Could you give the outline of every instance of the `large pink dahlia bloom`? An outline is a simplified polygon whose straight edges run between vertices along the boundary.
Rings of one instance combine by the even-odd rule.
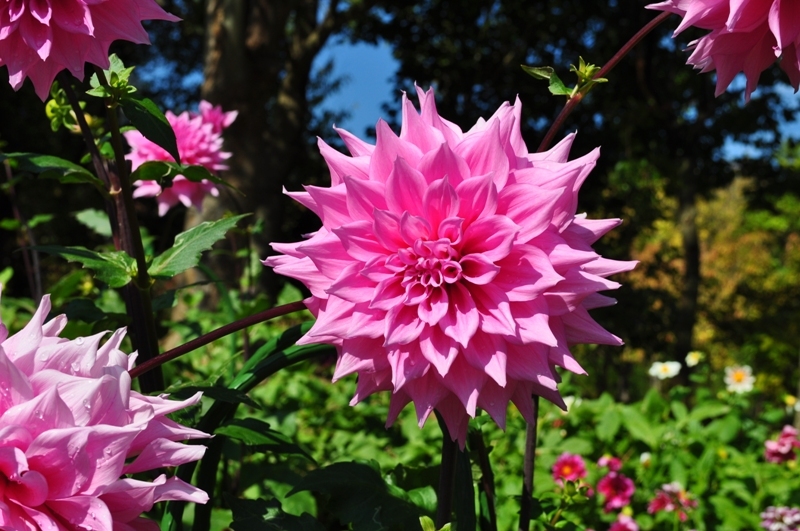
[[[206,494],[177,478],[160,475],[150,482],[128,476],[197,460],[204,454],[204,446],[182,444],[177,441],[206,437],[204,433],[183,426],[167,418],[168,414],[198,402],[199,395],[182,402],[142,395],[132,389],[128,371],[134,359],[118,349],[125,333],[119,329],[100,347],[102,334],[71,340],[57,337],[67,322],[62,314],[45,323],[50,307],[49,296],[45,296],[33,318],[21,331],[10,337],[5,326],[0,323],[0,529],[20,531],[158,531],[158,524],[139,516],[161,500],[180,500],[204,503],[209,499]]]
[[[0,66],[7,65],[11,86],[18,91],[26,77],[30,78],[39,97],[44,101],[55,77],[62,70],[67,69],[75,76],[82,79],[86,61],[104,68],[109,68],[108,50],[111,43],[117,39],[149,44],[148,34],[141,25],[141,21],[153,19],[175,21],[179,19],[163,10],[154,0],[0,0]]]
[[[584,373],[567,348],[576,343],[622,344],[620,339],[601,328],[586,310],[614,303],[596,292],[619,287],[604,277],[633,268],[636,263],[606,260],[592,251],[591,244],[621,220],[589,220],[576,213],[578,189],[595,164],[599,150],[571,162],[567,160],[572,135],[547,153],[529,154],[520,134],[521,103],[505,104],[488,120],[481,120],[467,132],[437,115],[433,92],[418,90],[421,113],[403,96],[401,133],[398,137],[383,120],[377,123],[377,145],[369,145],[343,130],[338,131],[353,156],[342,155],[320,140],[319,146],[331,172],[331,188],[312,187],[289,195],[315,212],[322,219],[322,228],[303,242],[272,245],[283,254],[264,261],[277,272],[304,282],[313,295],[305,302],[318,319],[301,343],[327,342],[338,346],[339,355],[334,380],[357,372],[358,385],[353,405],[380,389],[393,391],[388,425],[409,402],[414,402],[421,425],[435,407],[443,415],[452,437],[464,443],[469,418],[481,406],[503,427],[509,400],[532,422],[531,394],[537,394],[563,406],[557,387],[556,365],[577,373]]]
[[[223,145],[222,132],[236,119],[237,111],[223,112],[221,106],[212,106],[209,102],[201,101],[198,113],[186,111],[177,116],[169,110],[165,116],[175,132],[181,163],[202,166],[212,172],[216,172],[229,169],[225,162],[232,154],[222,151]],[[215,185],[209,181],[193,182],[182,176],[174,178],[171,188],[162,188],[156,181],[137,181],[133,197],[157,197],[160,216],[164,216],[168,210],[180,202],[187,207],[193,206],[201,211],[202,202],[206,195],[218,196],[219,192]],[[148,161],[173,161],[172,156],[164,149],[147,139],[138,131],[133,130],[123,133],[132,151],[125,157],[132,162],[133,169]]]
[[[668,0],[651,5],[647,8],[676,13],[684,19],[675,31],[676,35],[691,26],[711,30],[708,34],[690,43],[691,55],[687,62],[703,72],[717,71],[716,96],[722,94],[738,72],[744,72],[747,79],[745,96],[747,100],[756,88],[760,74],[774,63],[777,57],[781,58],[779,65],[788,75],[792,85],[796,91],[800,86],[800,3],[795,0]]]

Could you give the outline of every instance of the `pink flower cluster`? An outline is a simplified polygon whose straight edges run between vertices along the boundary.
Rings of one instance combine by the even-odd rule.
[[[617,520],[610,526],[609,531],[639,531],[639,527],[633,518],[627,515],[621,513],[617,516]]]
[[[761,520],[761,527],[770,531],[798,531],[800,528],[800,509],[796,508],[770,506],[765,511],[760,514]]]
[[[201,101],[198,113],[184,112],[176,116],[170,111],[166,111],[166,116],[176,135],[178,150],[182,163],[202,166],[214,173],[228,168],[225,162],[232,154],[222,151],[223,142],[222,133],[236,119],[237,111],[223,112],[220,106],[214,106],[208,102]],[[168,210],[180,202],[187,207],[192,206],[201,211],[203,200],[208,193],[216,197],[219,193],[215,185],[209,181],[193,182],[179,175],[174,179],[171,187],[163,189],[156,181],[137,181],[133,197],[157,197],[160,216],[164,216]],[[134,130],[124,133],[132,152],[125,157],[132,162],[133,169],[148,161],[174,161],[168,152],[156,144],[146,139],[140,132]]]
[[[786,425],[782,430],[777,440],[770,440],[765,442],[765,458],[768,462],[777,463],[782,463],[796,459],[795,448],[800,448],[800,442],[797,431],[792,425]]]
[[[126,332],[118,330],[100,347],[100,342],[105,333],[69,340],[57,337],[67,323],[63,314],[45,322],[50,307],[49,296],[45,296],[32,319],[21,331],[10,337],[5,326],[0,323],[0,529],[24,531],[50,530],[139,531],[158,531],[157,523],[139,516],[161,500],[179,500],[206,503],[207,494],[176,478],[160,475],[150,482],[124,476],[174,466],[200,459],[206,448],[202,446],[181,444],[177,441],[207,437],[204,433],[182,426],[167,418],[167,414],[197,403],[199,394],[183,402],[142,395],[132,389],[128,371],[134,359],[118,349]]]
[[[696,507],[697,502],[691,498],[687,492],[683,489],[679,483],[673,482],[674,483],[664,484],[661,489],[657,490],[655,498],[651,500],[648,506],[648,513],[653,514],[663,511],[670,512],[677,512],[680,520],[684,521],[688,518],[687,511]]]
[[[31,79],[38,96],[44,101],[55,77],[61,70],[68,69],[76,78],[83,79],[85,62],[89,62],[104,68],[109,68],[108,50],[111,43],[116,40],[125,40],[137,43],[149,43],[148,35],[140,21],[153,19],[175,21],[180,19],[167,13],[153,0],[6,0],[0,3],[0,66],[7,65],[11,85],[16,91],[21,87],[26,77]]]
[[[716,95],[722,94],[738,72],[744,72],[747,79],[745,95],[747,99],[756,88],[760,74],[774,63],[780,57],[780,67],[788,74],[791,85],[798,91],[800,84],[800,2],[789,0],[666,0],[646,7],[678,14],[684,18],[674,33],[679,33],[691,26],[711,30],[708,34],[690,43],[691,55],[687,62],[703,72],[717,71]]]
[[[585,373],[569,352],[569,345],[580,343],[622,344],[620,339],[601,328],[587,311],[614,301],[597,293],[620,286],[605,277],[634,268],[635,262],[610,261],[593,252],[591,244],[621,222],[617,219],[591,220],[576,214],[578,190],[599,157],[598,149],[576,160],[568,161],[572,135],[546,153],[530,154],[520,134],[521,103],[503,104],[489,120],[481,120],[467,132],[437,114],[433,92],[417,89],[421,113],[403,95],[402,127],[398,137],[382,119],[376,124],[377,142],[373,146],[344,131],[338,131],[352,156],[342,155],[320,140],[319,146],[331,172],[331,188],[311,187],[289,195],[321,217],[322,227],[305,241],[272,245],[282,255],[264,261],[277,272],[304,282],[313,295],[305,302],[318,320],[299,344],[325,342],[336,346],[339,354],[334,380],[357,372],[358,386],[353,405],[376,391],[392,390],[388,425],[410,401],[415,404],[420,426],[435,408],[442,414],[452,437],[464,444],[468,420],[480,406],[504,427],[508,402],[513,401],[529,422],[534,422],[530,397],[537,394],[565,407],[557,389],[556,365],[580,374]]]

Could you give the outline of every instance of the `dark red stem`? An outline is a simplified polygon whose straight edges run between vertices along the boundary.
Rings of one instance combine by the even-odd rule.
[[[270,309],[244,318],[224,326],[168,351],[137,366],[130,371],[130,376],[135,379],[150,370],[221,338],[253,325],[307,308],[301,300]]]
[[[605,77],[618,62],[637,44],[648,34],[672,13],[664,12],[659,15],[637,32],[601,69],[594,77],[599,78]],[[569,99],[549,129],[545,137],[538,148],[537,152],[543,152],[550,148],[555,136],[561,128],[566,119],[571,113],[581,100],[583,96],[581,93],[576,93],[573,97]]]

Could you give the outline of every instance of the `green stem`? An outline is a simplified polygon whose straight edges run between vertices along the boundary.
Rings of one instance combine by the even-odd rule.
[[[672,13],[664,12],[659,15],[637,32],[597,73],[594,77],[595,79],[605,77],[618,62],[626,55],[648,34]],[[555,136],[561,128],[566,119],[582,99],[583,95],[579,92],[570,98],[549,129],[545,137],[538,148],[537,152],[544,152],[551,146]]]
[[[435,411],[442,433],[442,440],[441,461],[439,479],[439,483],[437,491],[437,509],[435,525],[436,529],[440,529],[451,521],[455,473],[456,471],[456,465],[457,443],[453,441],[443,418],[438,411]]]
[[[526,435],[526,441],[523,470],[523,483],[522,496],[520,506],[520,520],[518,528],[519,531],[529,531],[531,518],[534,481],[535,452],[537,443],[537,435],[539,404],[539,396],[533,395],[532,400],[533,418],[534,422],[527,424]]]

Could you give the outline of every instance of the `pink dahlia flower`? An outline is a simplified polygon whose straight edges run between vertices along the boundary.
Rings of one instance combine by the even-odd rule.
[[[325,342],[338,346],[339,356],[333,380],[358,372],[358,387],[352,404],[379,390],[393,391],[387,425],[413,400],[421,426],[435,407],[443,416],[452,437],[464,444],[468,420],[481,406],[503,427],[508,403],[512,400],[529,422],[533,422],[531,394],[539,395],[565,407],[557,389],[556,365],[576,373],[585,373],[568,351],[569,344],[593,342],[620,346],[621,340],[598,325],[586,310],[614,303],[596,292],[619,287],[606,276],[632,269],[636,263],[607,260],[593,252],[590,245],[621,220],[590,220],[576,212],[578,190],[599,157],[598,149],[575,161],[567,161],[572,135],[547,153],[529,154],[520,134],[521,103],[503,104],[493,116],[465,132],[437,114],[433,92],[418,90],[421,113],[403,95],[401,132],[398,137],[382,119],[377,124],[377,145],[367,144],[346,131],[337,130],[353,156],[342,155],[320,140],[319,147],[331,171],[332,187],[311,187],[288,195],[317,213],[323,225],[304,242],[272,245],[282,255],[263,261],[277,272],[304,282],[313,295],[305,302],[318,319],[301,343]]]
[[[648,8],[671,12],[682,16],[683,20],[675,31],[676,35],[690,26],[711,30],[708,34],[690,43],[689,49],[693,51],[687,62],[703,72],[717,71],[716,96],[722,94],[738,72],[744,72],[747,79],[745,96],[747,100],[756,88],[760,74],[769,67],[780,57],[780,66],[788,75],[790,81],[796,92],[800,86],[800,3],[792,0],[668,0],[647,6]]]
[[[141,21],[153,19],[175,21],[181,20],[166,12],[153,0],[5,0],[0,3],[0,66],[7,65],[11,85],[16,91],[21,87],[26,77],[30,78],[39,97],[45,101],[55,76],[62,70],[67,69],[77,78],[83,79],[85,61],[105,68],[109,68],[108,50],[112,41],[121,40],[149,44],[148,34],[141,25]]]
[[[0,530],[30,530],[158,531],[158,524],[140,516],[158,501],[179,500],[206,503],[208,495],[177,478],[160,475],[150,482],[127,476],[199,460],[205,450],[204,446],[179,444],[181,440],[208,437],[204,433],[188,428],[168,419],[166,415],[199,402],[199,394],[183,402],[142,395],[131,389],[130,369],[135,359],[118,349],[126,331],[118,330],[101,346],[102,333],[70,340],[57,337],[68,321],[62,314],[45,323],[50,307],[49,296],[45,296],[33,318],[21,331],[10,337],[5,326],[0,323]]]
[[[605,512],[610,512],[630,504],[631,498],[635,491],[635,487],[634,483],[631,479],[616,471],[611,471],[607,475],[600,479],[597,485],[597,490],[605,497],[604,506]]]
[[[222,151],[223,141],[222,132],[236,119],[237,111],[223,112],[220,106],[214,106],[203,100],[200,104],[199,113],[184,112],[177,116],[168,110],[166,116],[176,135],[178,150],[182,163],[202,166],[212,172],[227,170],[226,160],[232,153]],[[198,210],[202,210],[202,202],[206,195],[218,196],[219,192],[214,184],[206,180],[199,182],[191,181],[179,175],[174,179],[171,187],[164,189],[155,181],[137,181],[133,197],[157,197],[160,216],[164,216],[168,210],[180,202],[187,207],[194,205]],[[133,169],[148,161],[174,161],[168,152],[156,144],[146,139],[140,132],[134,130],[123,133],[132,150],[126,157],[132,164]]]
[[[564,481],[577,481],[586,477],[587,473],[584,461],[580,455],[573,454],[565,452],[558,457],[552,468],[552,475],[554,480],[560,483]]]
[[[620,470],[622,466],[622,462],[619,458],[607,455],[604,455],[598,460],[597,465],[600,467],[606,467],[612,472],[616,472]]]
[[[655,498],[648,503],[648,513],[653,514],[663,511],[668,512],[677,512],[680,520],[685,521],[688,517],[687,510],[695,508],[697,504],[681,486],[678,482],[662,485],[662,488],[657,490]]]
[[[627,515],[623,514],[619,514],[616,521],[610,526],[609,531],[639,531],[639,527],[633,518]]]
[[[782,430],[777,440],[770,440],[765,442],[765,459],[769,462],[778,463],[782,463],[796,459],[796,454],[794,449],[800,447],[800,441],[797,436],[798,434],[797,430],[792,425],[786,425]]]

